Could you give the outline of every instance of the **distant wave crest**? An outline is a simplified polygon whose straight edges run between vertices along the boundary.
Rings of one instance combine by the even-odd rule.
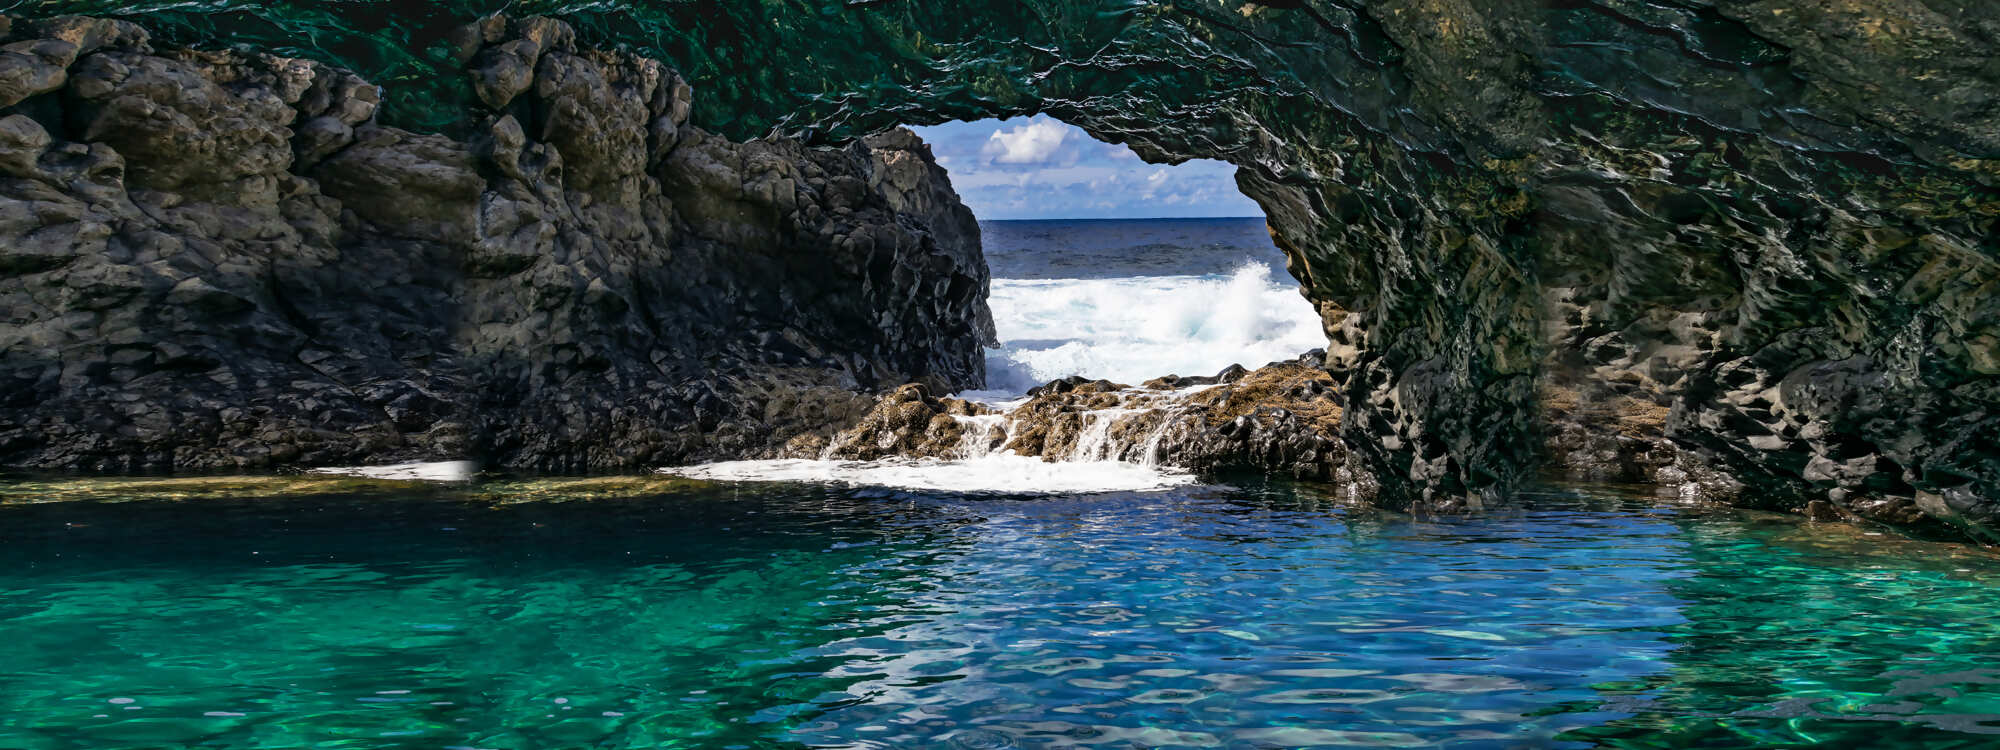
[[[1274,279],[1268,265],[1247,260],[1226,276],[1145,276],[1104,279],[993,280],[991,300],[1002,345],[988,351],[988,390],[1018,393],[1050,380],[1075,374],[1133,385],[1168,374],[1207,376],[1232,364],[1254,367],[1327,345],[1318,315],[1291,279]]]

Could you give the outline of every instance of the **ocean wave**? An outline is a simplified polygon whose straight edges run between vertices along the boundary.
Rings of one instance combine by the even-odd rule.
[[[990,298],[1002,346],[988,350],[988,391],[1020,392],[1053,379],[1075,375],[1134,384],[1165,375],[1209,375],[1234,363],[1254,367],[1327,345],[1319,317],[1291,279],[1274,279],[1269,265],[1247,260],[1228,275],[1144,276],[1109,279],[994,279]]]

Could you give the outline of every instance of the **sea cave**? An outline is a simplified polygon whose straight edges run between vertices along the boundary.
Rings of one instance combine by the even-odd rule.
[[[2000,634],[1978,625],[2000,595],[2000,248],[2000,19],[1985,0],[821,0],[315,2],[46,0],[0,6],[0,460],[0,528],[13,538],[0,633],[42,648],[2,664],[0,716],[0,747],[291,747],[366,735],[384,747],[715,747],[1970,746],[1992,732]],[[235,680],[200,643],[237,642],[257,686]],[[1203,185],[1171,201],[1139,179]],[[1084,158],[1101,180],[1047,181]],[[213,583],[212,611],[172,592]],[[67,660],[125,678],[55,674]],[[371,649],[342,665],[338,632]],[[1893,647],[1896,628],[1935,646]]]

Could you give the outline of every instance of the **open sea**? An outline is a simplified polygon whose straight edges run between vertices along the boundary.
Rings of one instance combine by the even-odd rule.
[[[1326,345],[1321,323],[1312,305],[1303,298],[1260,218],[1214,219],[981,221],[985,251],[993,274],[991,301],[1002,346],[988,355],[989,391],[1017,393],[1062,376],[1081,375],[1134,385],[1162,375],[1210,375],[1234,363],[1252,368]]]

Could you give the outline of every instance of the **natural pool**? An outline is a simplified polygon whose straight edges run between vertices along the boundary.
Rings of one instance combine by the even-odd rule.
[[[467,490],[369,482],[220,480],[213,483],[15,482],[0,497],[0,748],[1113,747],[1625,747],[1795,745],[1988,748],[2000,743],[2000,567],[1991,553],[1741,512],[1672,507],[1607,488],[1553,488],[1481,515],[1427,520],[1344,507],[1303,486],[1254,480],[1139,494],[1006,498],[784,484],[712,484],[639,479],[494,483]]]

